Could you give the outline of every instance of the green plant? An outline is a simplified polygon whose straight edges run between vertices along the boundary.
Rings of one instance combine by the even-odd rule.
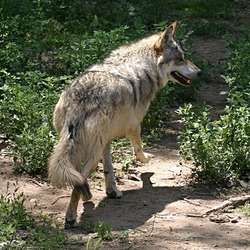
[[[83,230],[84,230],[90,233],[91,232],[98,233],[98,236],[103,240],[111,240],[112,238],[112,232],[111,225],[109,223],[105,223],[101,221],[99,221],[96,223],[95,223],[91,221],[84,221],[81,226],[82,226]]]
[[[100,236],[95,243],[92,242],[94,241],[92,237],[90,236],[88,239],[88,240],[86,244],[86,250],[90,250],[91,248],[91,246],[93,246],[93,250],[98,250],[102,241],[102,239]],[[94,244],[94,246],[92,245]]]
[[[236,4],[236,0],[223,0],[219,2],[215,0],[210,1],[204,0],[199,0],[195,1],[180,1],[173,4],[173,8],[177,9],[181,18],[186,20],[188,19],[191,27],[195,28],[195,34],[197,35],[209,37],[220,37],[225,34],[225,29],[230,30],[231,28],[225,20],[231,19],[235,19],[235,11],[234,11]],[[206,11],[209,9],[213,9],[213,11]]]
[[[63,87],[67,84],[69,77],[62,77],[58,78],[54,77],[49,77],[45,74],[34,72],[20,73],[16,75],[13,75],[4,70],[1,70],[2,85],[0,88],[2,98],[0,100],[0,117],[2,133],[6,135],[9,140],[9,144],[14,154],[14,159],[19,170],[31,174],[35,174],[46,175],[47,161],[51,151],[52,151],[56,137],[52,129],[51,118],[54,106],[58,97],[55,93],[60,92]]]
[[[246,203],[246,204],[238,209],[238,211],[242,212],[245,216],[250,217],[250,204],[248,203]]]
[[[234,40],[231,46],[234,49],[230,60],[228,63],[228,75],[224,77],[229,85],[228,98],[229,105],[225,109],[225,114],[221,116],[219,120],[213,122],[210,118],[209,108],[204,105],[200,107],[189,104],[186,105],[178,111],[181,116],[186,127],[183,133],[179,136],[180,152],[187,159],[193,159],[196,167],[194,171],[195,176],[204,181],[225,185],[229,178],[238,178],[246,176],[250,173],[250,154],[249,150],[250,146],[250,107],[249,103],[250,93],[250,78],[247,72],[250,66],[250,48],[249,37],[245,40]]]
[[[20,229],[18,230],[24,229],[28,227],[33,227],[35,222],[33,218],[30,218],[30,213],[26,211],[25,207],[24,206],[25,198],[23,194],[24,193],[17,194],[19,188],[15,183],[14,186],[14,190],[12,194],[9,190],[9,184],[8,182],[7,187],[6,194],[0,196],[0,232],[0,240],[1,242],[6,241],[11,241],[15,240],[15,236],[16,230]]]
[[[98,222],[98,223],[94,225],[94,229],[93,227],[94,232],[97,232],[100,237],[104,240],[111,240],[112,238],[112,232],[111,225],[107,223],[105,223],[101,221]]]
[[[62,248],[66,241],[66,237],[63,231],[58,227],[60,226],[54,224],[50,218],[44,215],[35,216],[31,211],[27,211],[25,204],[26,198],[23,193],[18,192],[19,189],[18,184],[13,183],[13,191],[10,191],[10,185],[8,182],[7,186],[6,193],[0,196],[0,241],[5,243],[3,250],[4,249],[23,249],[35,247],[38,248],[49,249]]]
[[[112,151],[112,160],[117,163],[121,163],[122,165],[122,171],[127,172],[128,168],[128,166],[132,164],[134,162],[133,151],[132,146],[129,140],[125,138],[121,138],[113,141],[111,145]]]
[[[99,62],[107,56],[111,51],[113,49],[119,46],[119,45],[127,43],[128,39],[126,32],[128,28],[127,26],[122,26],[108,32],[100,30],[101,31],[95,31],[90,35],[79,35],[60,48],[60,50],[54,51],[51,56],[51,63],[50,68],[46,69],[51,73],[56,74],[78,75],[79,73],[83,71],[91,65],[95,64]]]

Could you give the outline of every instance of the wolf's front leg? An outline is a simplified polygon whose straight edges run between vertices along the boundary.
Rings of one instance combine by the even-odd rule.
[[[122,197],[122,192],[117,189],[114,176],[114,171],[111,158],[110,147],[110,143],[108,143],[105,148],[103,154],[103,158],[104,174],[105,178],[106,194],[111,198],[118,198]]]
[[[140,125],[135,128],[131,129],[127,135],[128,140],[129,138],[134,148],[134,152],[136,156],[136,159],[143,163],[148,163],[153,156],[155,155],[143,152],[143,150],[141,142],[141,127]]]

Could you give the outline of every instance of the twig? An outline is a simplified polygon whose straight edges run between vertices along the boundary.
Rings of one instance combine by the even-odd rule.
[[[58,197],[50,204],[53,205],[59,200],[63,198],[72,197],[69,195],[63,195]]]
[[[226,200],[220,204],[216,206],[215,206],[204,213],[202,214],[194,214],[192,213],[186,215],[189,217],[193,217],[202,218],[206,217],[210,214],[219,210],[221,210],[229,206],[231,206],[235,208],[246,203],[248,201],[250,201],[250,195],[246,195],[244,196],[231,198],[227,200]],[[199,206],[201,205],[197,203],[194,203],[191,201],[185,198],[184,199],[185,201],[191,204]]]
[[[195,201],[192,201],[186,198],[183,199],[183,200],[193,205],[200,206],[201,206],[201,204]]]
[[[248,201],[250,201],[250,195],[246,195],[244,196],[231,198],[227,200],[226,200],[222,203],[219,205],[215,206],[206,212],[204,215],[208,215],[212,213],[213,212],[224,209],[225,208],[229,206],[233,206],[234,208],[244,204]]]
[[[42,184],[37,181],[33,179],[30,179],[30,181],[37,185],[37,186],[42,187],[44,185]]]
[[[204,218],[205,217],[204,214],[194,214],[190,213],[186,215],[188,216],[186,217],[193,217],[200,218]]]
[[[154,230],[155,226],[155,222],[156,214],[154,214],[153,218],[153,222],[151,230],[148,234],[148,236],[151,236]]]

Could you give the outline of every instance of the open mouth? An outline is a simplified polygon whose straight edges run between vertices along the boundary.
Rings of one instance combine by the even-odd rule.
[[[190,85],[191,83],[191,79],[188,78],[176,71],[172,71],[174,72],[171,72],[171,75],[180,83],[184,85]]]

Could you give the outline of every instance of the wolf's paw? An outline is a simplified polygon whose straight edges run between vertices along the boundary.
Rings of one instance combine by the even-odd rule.
[[[112,189],[114,190],[110,190],[108,191],[107,189],[106,193],[109,198],[114,198],[112,199],[117,198],[121,198],[123,196],[122,192],[117,189]]]
[[[79,225],[78,224],[76,219],[72,220],[68,220],[66,216],[65,221],[65,226],[64,224],[65,229],[68,229],[75,228]]]
[[[92,197],[92,193],[91,195],[89,184],[86,182],[83,184],[75,187],[77,190],[81,195],[81,197],[83,201],[87,201],[91,199]]]
[[[143,163],[147,163],[151,160],[150,159],[155,157],[155,155],[153,154],[143,152],[141,155],[137,155],[136,159]]]

